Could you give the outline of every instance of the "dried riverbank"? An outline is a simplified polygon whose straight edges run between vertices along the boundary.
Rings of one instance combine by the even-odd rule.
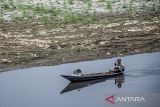
[[[13,69],[30,67],[35,66],[49,65],[53,65],[65,63],[85,60],[89,60],[103,58],[108,58],[116,56],[121,56],[125,55],[141,53],[148,52],[160,51],[160,14],[146,14],[128,15],[130,14],[100,14],[96,16],[96,21],[93,23],[78,23],[80,22],[72,23],[66,23],[58,25],[53,23],[44,25],[43,23],[26,21],[18,21],[14,22],[6,21],[1,22],[0,27],[0,60],[0,72]]]

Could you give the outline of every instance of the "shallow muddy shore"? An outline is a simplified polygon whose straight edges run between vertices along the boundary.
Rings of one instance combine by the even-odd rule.
[[[0,72],[14,69],[31,67],[36,66],[56,65],[64,63],[82,61],[87,60],[91,60],[103,58],[109,58],[117,56],[123,56],[133,54],[137,54],[141,53],[150,52],[160,51],[160,14],[138,14],[133,16],[124,14],[101,14],[96,17],[96,22],[88,24],[76,23],[66,23],[58,25],[54,24],[47,24],[45,25],[39,22],[23,21],[10,22],[6,21],[1,22],[0,27]]]

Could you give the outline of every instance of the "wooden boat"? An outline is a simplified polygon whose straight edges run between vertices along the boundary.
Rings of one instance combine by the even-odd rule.
[[[71,75],[60,75],[63,77],[67,79],[72,82],[76,82],[85,81],[93,80],[100,79],[113,77],[123,74],[123,71],[116,72],[112,71],[108,71],[110,72],[95,73],[87,74],[83,74],[73,75],[75,74]]]

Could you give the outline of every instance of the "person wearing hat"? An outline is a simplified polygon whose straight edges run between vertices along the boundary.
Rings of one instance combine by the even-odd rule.
[[[125,70],[124,65],[120,58],[118,58],[115,63],[115,65],[114,69],[116,72],[120,72]]]

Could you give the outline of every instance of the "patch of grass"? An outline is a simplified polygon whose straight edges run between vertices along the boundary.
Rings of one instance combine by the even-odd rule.
[[[44,5],[40,6],[38,5],[36,6],[31,8],[31,11],[32,9],[33,13],[40,14],[51,14],[55,16],[57,16],[60,12],[60,10],[54,7],[47,7],[49,8],[42,6]]]
[[[61,24],[66,23],[64,24],[71,23],[86,23],[84,24],[90,23],[94,23],[96,19],[95,14],[89,15],[86,17],[85,18],[82,14],[68,11],[63,11],[53,7],[45,7],[42,5],[32,6],[22,5],[17,7],[21,10],[22,14],[22,17],[17,18],[19,17],[18,16],[14,17],[14,21],[16,20],[20,20],[22,18],[29,20],[37,19],[38,20],[45,24],[45,25],[48,24],[53,23],[51,24],[57,23]],[[31,17],[32,16],[34,17]]]
[[[67,0],[68,4],[70,4],[70,5],[75,3],[72,1],[74,0]]]
[[[12,21],[16,23],[21,21],[25,18],[17,16],[13,16],[12,19]]]
[[[144,2],[141,7],[141,10],[144,12],[146,8],[146,6]]]
[[[22,10],[29,10],[36,14],[49,14],[47,13],[54,14],[55,16],[58,15],[60,13],[60,9],[58,9],[52,6],[53,7],[46,7],[42,5],[37,4],[36,6],[22,5],[18,7]]]
[[[46,7],[42,5],[38,5],[38,4],[35,6],[23,5],[19,6],[19,8],[22,12],[29,11],[31,12],[29,13],[31,13],[35,16],[40,16],[51,15],[53,17],[54,16],[58,16],[61,12],[61,10],[56,8],[52,6],[53,7]]]
[[[0,14],[0,23],[4,22],[3,21],[3,18]]]
[[[31,5],[26,5],[18,4],[20,5],[15,5],[17,6],[16,8],[19,13],[22,13],[19,15],[14,14],[12,15],[13,21],[14,22],[27,21],[32,22],[32,21],[36,23],[41,22],[46,25],[47,24],[59,24],[76,23],[81,23],[85,24],[94,23],[96,22],[96,13],[89,13],[84,15],[84,14],[68,11],[61,10],[53,6],[47,7],[46,8],[43,4]],[[88,6],[92,6],[89,4],[92,4],[92,0],[84,0],[85,3],[89,3]],[[10,5],[7,5],[7,4],[3,7],[6,9],[10,9]],[[1,18],[0,20],[2,20],[3,14],[2,14],[3,12],[1,10],[0,18]],[[71,0],[70,3],[74,1],[72,0]],[[3,8],[2,10],[4,10]]]
[[[97,20],[97,14],[95,10],[92,15],[91,13],[90,22],[91,23],[95,23]]]
[[[1,9],[7,10],[11,9],[16,8],[16,7],[13,0],[0,0],[0,5]]]
[[[43,18],[42,16],[42,21],[45,25],[50,23],[49,17],[45,16]]]
[[[160,13],[160,1],[158,2],[153,2],[149,8],[150,11],[154,13]]]
[[[10,5],[6,3],[2,4],[1,8],[5,10],[9,10],[10,9]]]
[[[98,2],[105,2],[107,0],[98,0]]]
[[[32,6],[30,5],[19,5],[16,7],[20,10],[24,10],[24,9],[28,10],[32,8]]]
[[[112,10],[112,3],[109,1],[107,1],[107,8],[108,10]]]
[[[22,12],[22,16],[21,17],[25,19],[29,19],[33,18],[33,14],[32,16],[31,13],[27,10],[24,9]],[[19,17],[20,17],[20,16],[19,15]]]
[[[82,20],[82,18],[80,14],[71,12],[66,12],[63,17],[64,18],[64,22],[67,23],[75,23],[81,20]]]
[[[70,23],[79,23],[86,24],[95,23],[97,20],[96,16],[96,12],[94,12],[89,15],[85,16],[79,13],[70,12],[66,12],[63,17],[65,19],[63,21],[65,24]]]
[[[126,8],[127,13],[131,15],[132,15],[133,11],[133,2],[134,1],[130,0],[130,2],[128,6]]]
[[[92,5],[92,0],[83,0],[83,3],[87,5],[87,6],[89,9]]]
[[[117,2],[119,2],[119,0],[111,0],[110,2],[113,4]]]

